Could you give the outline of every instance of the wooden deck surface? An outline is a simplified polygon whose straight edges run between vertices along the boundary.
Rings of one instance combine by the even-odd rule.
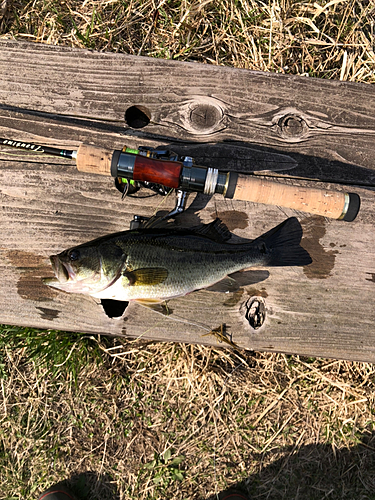
[[[199,164],[233,170],[285,178],[285,182],[324,186],[358,193],[361,198],[361,210],[356,220],[350,224],[277,207],[225,200],[220,196],[191,195],[191,206],[175,223],[188,226],[220,217],[236,237],[254,238],[291,216],[298,217],[304,230],[303,245],[310,253],[314,263],[304,268],[273,268],[248,271],[239,277],[245,285],[239,292],[228,294],[200,291],[170,302],[173,313],[165,318],[132,302],[121,318],[110,319],[94,298],[55,291],[42,284],[41,277],[53,275],[48,256],[69,247],[108,233],[127,229],[134,214],[151,216],[155,211],[173,209],[175,199],[155,197],[122,201],[110,178],[78,173],[72,161],[49,157],[39,157],[14,149],[0,148],[0,269],[2,278],[0,289],[0,323],[162,340],[216,344],[214,337],[201,337],[207,330],[225,323],[235,342],[243,348],[375,362],[375,158],[373,145],[375,134],[375,90],[373,86],[257,72],[220,67],[8,41],[0,41],[0,137],[73,148],[84,142],[111,148],[167,145],[177,152],[194,156]],[[253,300],[263,300],[266,312],[265,323],[258,329],[251,328],[245,316]],[[141,107],[150,117],[150,123],[142,128],[131,128],[124,117],[131,106]]]

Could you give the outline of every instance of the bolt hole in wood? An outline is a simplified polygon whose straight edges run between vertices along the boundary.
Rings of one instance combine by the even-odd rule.
[[[248,322],[253,329],[259,329],[263,324],[265,320],[266,316],[266,310],[265,301],[261,296],[257,296],[249,298],[245,305],[245,317]]]
[[[126,110],[125,115],[125,121],[128,126],[132,128],[138,129],[146,127],[150,123],[151,117],[151,111],[144,106],[138,105],[133,105]]]

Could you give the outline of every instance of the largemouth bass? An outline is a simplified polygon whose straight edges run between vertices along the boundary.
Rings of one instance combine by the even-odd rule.
[[[147,227],[108,235],[66,250],[50,258],[56,278],[44,279],[45,284],[67,292],[85,294],[102,299],[112,299],[122,301],[137,301],[144,305],[152,306],[165,300],[185,295],[193,291],[211,286],[235,272],[255,266],[300,266],[312,263],[309,254],[300,245],[302,230],[297,218],[290,218],[279,225],[251,242],[232,244],[227,242],[231,235],[226,226],[218,219],[208,224],[189,229]]]

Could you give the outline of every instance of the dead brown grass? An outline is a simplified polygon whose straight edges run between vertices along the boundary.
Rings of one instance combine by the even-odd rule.
[[[7,468],[2,473],[4,489],[15,497],[31,498],[51,484],[64,478],[70,478],[74,488],[80,473],[87,478],[90,499],[133,498],[206,498],[233,484],[238,484],[255,498],[356,498],[371,498],[375,481],[374,397],[373,388],[375,370],[373,365],[340,361],[314,360],[275,354],[245,353],[241,356],[222,349],[172,344],[153,344],[115,340],[112,345],[102,345],[107,360],[104,366],[87,365],[78,377],[77,384],[65,379],[51,379],[49,373],[25,362],[22,351],[7,352],[6,364],[10,376],[1,382],[3,396],[1,426],[2,451],[7,454]],[[182,481],[174,479],[168,464],[163,464],[162,457],[168,449],[173,457],[184,456],[179,468],[185,477]],[[155,466],[146,468],[156,458]]]
[[[374,82],[374,34],[375,4],[367,0],[298,1],[282,0],[259,1],[253,0],[185,0],[181,1],[153,0],[132,1],[67,0],[61,3],[54,0],[13,0],[8,2],[8,6],[1,25],[2,36],[43,43],[64,45],[182,60],[192,60],[214,64],[225,64],[245,68],[353,81]]]

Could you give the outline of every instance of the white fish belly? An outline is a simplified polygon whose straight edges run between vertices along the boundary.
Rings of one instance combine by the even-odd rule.
[[[165,300],[182,296],[199,289],[205,288],[215,284],[223,279],[229,274],[239,270],[243,268],[243,265],[227,271],[220,271],[211,273],[209,277],[203,275],[187,277],[189,276],[169,277],[164,282],[156,285],[129,285],[127,278],[120,278],[112,285],[106,289],[98,293],[90,294],[94,297],[102,299],[110,299],[124,301],[143,299],[152,299]]]

